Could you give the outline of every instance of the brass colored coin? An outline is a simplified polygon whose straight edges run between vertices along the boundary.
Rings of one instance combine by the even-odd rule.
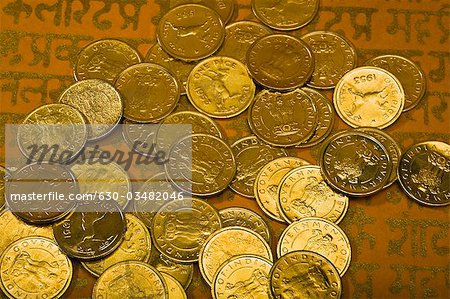
[[[169,202],[160,208],[153,220],[152,233],[154,244],[159,251],[176,262],[196,262],[199,257],[200,250],[205,242],[207,237],[217,230],[222,226],[220,218],[216,209],[203,200],[192,198],[184,198],[186,199]]]
[[[145,263],[136,261],[125,261],[114,265],[107,269],[98,279],[94,286],[92,297],[96,299],[106,298],[111,299],[138,298],[146,298],[169,299],[168,294],[167,286],[163,277],[156,269]]]
[[[78,190],[78,185],[76,179],[71,171],[62,164],[52,163],[31,163],[23,167],[14,173],[8,181],[7,190],[7,204],[10,210],[17,216],[28,223],[43,224],[54,222],[62,218],[72,211],[75,206],[75,201],[67,200],[71,194],[77,194]],[[21,194],[20,199],[26,198],[26,200],[17,200],[13,195]],[[63,196],[65,200],[56,200],[58,196]],[[53,200],[49,195],[54,195]],[[41,196],[40,201],[37,196]]]
[[[245,208],[239,207],[232,207],[219,210],[219,215],[222,221],[222,227],[238,226],[245,227],[257,233],[264,238],[265,241],[270,244],[271,241],[270,230],[267,224],[261,216],[251,210]]]
[[[284,219],[289,223],[308,217],[316,217],[326,219],[337,224],[344,218],[348,208],[348,197],[334,191],[329,187],[322,177],[320,167],[313,165],[307,165],[292,170],[284,176],[278,188],[278,207]]]
[[[124,69],[134,64],[140,63],[141,59],[137,51],[129,45],[122,41],[111,39],[102,39],[94,42],[88,45],[79,53],[74,70],[74,76],[77,81],[88,79],[100,79],[112,84],[119,73]]]
[[[23,238],[16,241],[8,246],[3,253],[0,259],[0,286],[5,295],[9,298],[61,298],[69,286],[73,275],[73,268],[72,263],[66,255],[62,253],[58,246],[51,239],[36,236]]]
[[[397,179],[397,171],[400,160],[401,154],[402,156],[402,151],[398,143],[387,133],[381,130],[374,128],[369,128],[363,127],[356,130],[363,132],[376,138],[384,146],[388,153],[392,162],[392,168],[390,176],[384,188],[386,188],[394,183]]]
[[[297,167],[307,165],[310,163],[300,158],[292,157],[282,157],[277,159],[276,159],[269,162],[260,170],[254,184],[254,192],[257,202],[260,207],[267,215],[273,219],[281,222],[285,222],[280,213],[277,206],[278,198],[278,192],[277,194],[278,187],[283,177],[291,170]]]
[[[259,256],[249,255],[241,255],[232,258],[222,264],[214,277],[212,285],[212,292],[213,298],[218,299],[243,298],[271,299],[269,288],[269,274],[272,266],[272,262]]]
[[[387,151],[380,141],[373,137],[364,133],[352,130],[339,133],[332,136],[327,144],[323,147],[319,163],[321,168],[323,177],[331,186],[339,191],[351,196],[367,196],[381,190],[387,183],[391,174],[392,166],[392,162]]]
[[[9,171],[7,169],[0,165],[0,212],[5,206],[5,193],[4,195],[6,181],[9,179],[10,175]]]
[[[150,254],[152,245],[150,233],[142,222],[136,217],[130,214],[125,215],[127,229],[124,238],[124,240],[120,245],[111,255],[99,260],[82,262],[83,267],[97,277],[104,273],[106,269],[122,261],[135,261],[148,262],[150,258]]]
[[[354,68],[357,62],[357,54],[353,45],[345,38],[333,32],[327,31],[314,31],[303,36],[302,39],[310,48],[313,54],[314,60],[314,70],[310,80],[307,84],[311,87],[321,89],[327,89],[334,88],[343,75]]]
[[[145,156],[152,156],[155,152],[151,150],[154,143],[155,134],[158,128],[158,124],[139,123],[135,122],[125,119],[122,128],[122,134],[123,138],[130,148],[139,154]]]
[[[96,79],[90,79],[77,82],[70,86],[63,92],[59,98],[59,103],[67,104],[75,108],[85,116],[88,124],[89,124],[89,134],[88,139],[91,140],[97,139],[103,137],[112,131],[121,118],[123,111],[123,103],[119,94],[112,85],[104,81]]]
[[[373,58],[366,62],[366,65],[369,65],[382,68],[390,72],[400,81],[405,93],[405,103],[403,111],[408,111],[416,107],[425,94],[426,88],[426,80],[425,75],[421,68],[416,64],[408,59],[407,58],[395,55],[384,55]]]
[[[253,198],[255,197],[254,188],[254,184],[257,176],[261,169],[269,162],[277,158],[287,156],[287,153],[284,149],[276,148],[264,143],[255,136],[250,136],[237,140],[231,147],[236,160],[237,168],[235,179],[230,183],[230,188],[237,193],[243,196]]]
[[[144,60],[146,62],[158,64],[166,68],[174,74],[180,84],[180,90],[181,94],[186,94],[186,85],[189,74],[195,65],[194,63],[190,63],[180,60],[174,58],[164,51],[159,44],[155,44],[148,52]]]
[[[180,88],[179,84],[173,75],[165,68],[159,65],[150,63],[141,63],[132,66],[122,71],[115,82],[115,87],[121,94],[124,100],[124,116],[128,119],[137,122],[146,123],[157,122],[171,113],[175,108],[178,102],[180,95]]]
[[[260,235],[244,227],[227,227],[217,231],[208,237],[200,252],[199,261],[199,265],[200,271],[205,281],[210,285],[212,285],[212,280],[222,264],[234,256],[243,255],[256,255],[272,261],[273,258],[270,246],[264,240]]]
[[[221,19],[224,24],[228,23],[233,15],[234,9],[234,0],[194,0],[196,1],[190,0],[169,0],[170,8],[171,8],[185,4],[189,4],[193,3],[203,5],[217,12]]]
[[[224,39],[225,34],[225,30],[219,15],[213,10],[205,6],[194,4],[187,4],[173,8],[163,16],[159,23],[157,30],[157,39],[162,48],[168,53],[175,58],[187,61],[195,61],[200,60],[209,56],[216,52],[220,47]]]
[[[400,185],[409,197],[424,205],[431,206],[446,206],[450,204],[450,145],[446,143],[438,141],[429,141],[416,144],[406,150],[401,157],[398,169],[398,174]]]
[[[124,239],[126,228],[126,223],[125,218],[118,204],[114,201],[83,201],[77,205],[75,211],[62,221],[53,225],[53,232],[55,240],[64,252],[71,257],[86,261],[103,258],[116,250]]]
[[[342,290],[342,285],[340,276],[333,264],[328,259],[317,253],[309,251],[294,251],[283,256],[275,263],[269,275],[270,281],[271,292],[274,298],[283,298],[284,294],[290,294],[291,298],[310,298],[323,299],[330,298],[337,299],[341,298]]]
[[[188,77],[187,88],[187,94],[190,101],[195,108],[204,113],[212,117],[219,118],[229,118],[238,115],[247,109],[254,97],[255,89],[255,85],[250,77],[244,64],[233,58],[222,56],[215,56],[202,61],[196,65]]]
[[[386,128],[395,122],[399,117],[403,109],[405,101],[405,95],[401,84],[395,76],[383,69],[375,67],[367,66],[357,68],[350,71],[345,74],[338,83],[334,92],[334,105],[337,113],[343,121],[352,127],[376,127],[380,129]]]
[[[252,77],[260,84],[268,88],[282,91],[286,90],[290,90],[301,86],[307,82],[311,76],[314,69],[314,61],[311,51],[305,42],[289,35],[275,34],[263,37],[252,44],[247,54],[247,66]]]
[[[307,94],[299,89],[294,90],[286,93],[274,92],[268,90],[264,90],[257,94],[249,109],[248,118],[249,125],[253,133],[268,144],[285,147],[296,145],[307,140],[314,134],[318,120],[318,114],[315,106],[313,102]]]
[[[53,232],[51,226],[38,226],[30,225],[22,221],[18,218],[12,213],[7,209],[0,212],[0,222],[5,229],[0,230],[0,256],[6,248],[12,243],[20,239],[25,237],[36,236],[40,236],[48,238],[53,240]]]
[[[294,222],[286,228],[280,238],[277,248],[277,256],[281,257],[293,251],[304,250],[312,251],[321,255],[328,259],[336,268],[342,277],[349,267],[351,258],[351,248],[348,238],[341,228],[329,221],[324,219],[311,217],[302,219]]]
[[[86,142],[88,136],[88,132],[84,116],[77,110],[71,106],[64,104],[46,104],[35,109],[27,116],[17,131],[17,141],[20,151],[28,158],[33,161],[49,161],[50,159],[62,163],[66,162],[76,156],[83,148]],[[55,145],[59,146],[56,151],[49,150],[47,154],[39,154],[32,156],[34,145],[38,148],[45,147],[51,148]]]
[[[156,268],[156,269],[162,273],[167,273],[173,277],[182,285],[184,289],[187,289],[192,281],[194,268],[192,263],[180,263],[172,261],[172,260],[160,253],[155,250],[152,250],[152,258],[150,264]]]
[[[203,134],[195,134],[183,138],[177,143],[172,148],[169,155],[169,162],[165,164],[166,173],[173,184],[182,190],[194,195],[203,196],[208,196],[216,194],[224,190],[234,178],[236,171],[236,163],[231,148],[222,140],[214,136]],[[191,157],[187,154],[191,152]]]
[[[259,23],[251,21],[239,21],[229,25],[225,27],[226,33],[224,42],[222,46],[217,55],[231,57],[245,64],[248,50],[253,43],[260,38],[270,34],[273,32],[269,28]]]
[[[253,12],[258,19],[265,24],[270,27],[277,30],[293,30],[301,28],[311,22],[317,13],[319,8],[319,0],[293,1],[260,0],[252,0],[252,8]]]
[[[306,141],[296,146],[301,148],[314,146],[320,143],[327,138],[332,131],[334,126],[335,118],[335,113],[333,108],[328,99],[323,95],[317,91],[310,88],[302,88],[302,91],[306,93],[310,97],[314,104],[317,110],[318,118],[318,122],[314,134]]]
[[[161,274],[167,286],[168,295],[167,299],[187,299],[187,296],[185,291],[183,287],[175,278],[168,274],[163,272],[161,272]]]

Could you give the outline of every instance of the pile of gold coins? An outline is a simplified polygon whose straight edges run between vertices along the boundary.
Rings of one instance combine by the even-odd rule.
[[[398,180],[408,196],[425,205],[440,206],[449,205],[450,146],[442,142],[430,141],[415,145],[403,152],[395,140],[381,129],[391,126],[402,114],[416,106],[425,93],[425,78],[419,67],[408,59],[392,55],[376,57],[358,67],[355,48],[347,39],[333,32],[315,31],[298,38],[287,34],[308,24],[318,12],[318,1],[308,1],[300,6],[282,0],[272,7],[268,1],[254,0],[251,7],[259,22],[241,21],[229,24],[234,8],[232,0],[226,0],[221,7],[214,7],[211,1],[200,1],[206,6],[180,1],[163,16],[157,29],[157,42],[142,60],[140,54],[125,42],[112,39],[99,40],[88,45],[80,52],[74,68],[75,83],[62,93],[57,103],[41,106],[30,113],[22,124],[52,124],[98,125],[91,129],[77,130],[60,140],[61,145],[71,149],[74,155],[91,142],[107,136],[121,122],[131,126],[124,126],[123,138],[130,146],[136,141],[149,140],[171,154],[163,172],[152,175],[139,191],[182,190],[191,197],[159,203],[161,207],[153,213],[141,208],[145,201],[134,202],[134,213],[123,213],[124,202],[101,201],[103,213],[78,211],[82,206],[61,207],[65,212],[39,213],[11,212],[2,201],[0,244],[0,286],[6,296],[12,298],[62,298],[71,283],[73,272],[72,260],[81,261],[83,267],[98,278],[92,294],[93,298],[187,298],[186,292],[197,264],[204,280],[210,285],[212,298],[339,298],[342,293],[341,279],[351,263],[351,247],[346,234],[338,225],[347,212],[350,198],[368,196],[386,188]],[[256,200],[262,211],[273,220],[289,224],[278,240],[275,257],[272,251],[270,228],[260,215],[244,207],[233,207],[218,211],[207,200],[229,187],[238,194]],[[63,165],[31,164],[13,172],[0,168],[13,189],[15,181],[31,176],[42,177],[47,173],[58,173],[75,186],[87,174],[97,171],[95,166],[78,165],[67,172]],[[249,129],[255,134],[230,144],[215,120],[234,117],[247,112]],[[192,134],[175,140],[166,140],[164,132],[146,132],[146,123],[175,124],[192,124]],[[318,164],[314,165],[298,157],[289,156],[285,148],[304,148],[321,145]],[[107,178],[123,181],[122,192],[133,190],[128,175],[117,163],[102,166]],[[41,136],[19,131],[18,144],[25,156],[28,144],[52,144],[52,135]],[[183,93],[198,112],[188,111],[174,112]],[[336,115],[353,129],[334,132]],[[183,162],[185,150],[192,151],[192,164],[189,170]],[[320,90],[335,88],[332,103]],[[190,188],[179,182],[190,174],[192,178]]]

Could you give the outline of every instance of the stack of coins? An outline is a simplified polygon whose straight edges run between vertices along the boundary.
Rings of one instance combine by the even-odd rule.
[[[160,204],[156,212],[148,212],[143,201],[133,203],[134,213],[123,213],[126,202],[95,202],[107,212],[82,212],[82,206],[61,207],[61,213],[36,211],[17,213],[4,208],[4,198],[0,195],[0,224],[15,229],[0,232],[0,288],[10,298],[39,297],[62,298],[72,279],[73,263],[79,263],[97,278],[92,298],[185,298],[196,266],[211,289],[212,298],[339,298],[342,294],[341,278],[351,263],[351,245],[345,233],[338,225],[347,213],[350,200],[379,192],[398,180],[408,196],[420,203],[431,206],[444,206],[450,204],[450,145],[436,140],[414,145],[403,152],[395,140],[382,129],[394,124],[403,112],[414,108],[425,93],[425,78],[419,67],[408,59],[393,55],[376,57],[357,67],[356,49],[346,38],[334,32],[314,30],[297,39],[289,33],[307,25],[319,11],[319,0],[309,0],[302,4],[286,1],[252,0],[253,13],[261,23],[250,21],[230,22],[235,7],[231,0],[214,5],[212,1],[180,1],[171,1],[171,9],[162,17],[157,30],[157,42],[142,59],[140,53],[124,42],[113,39],[99,40],[85,47],[79,54],[74,69],[75,83],[62,93],[57,103],[41,106],[27,116],[22,124],[75,125],[96,125],[65,133],[60,143],[77,154],[90,142],[105,137],[113,131],[118,123],[124,123],[123,139],[138,155],[146,155],[145,147],[132,147],[137,141],[152,143],[170,154],[163,172],[151,175],[141,187],[142,191],[180,190],[189,196]],[[93,192],[84,182],[87,174],[102,173],[102,181],[124,181],[116,190],[126,193],[131,189],[129,174],[116,163],[74,166],[70,169],[45,163],[41,165],[31,164],[14,172],[0,167],[0,176],[7,178],[13,191],[16,182],[52,173],[86,193]],[[270,226],[257,212],[241,207],[218,210],[207,200],[229,188],[241,196],[256,200],[262,213],[274,220],[288,225],[277,241],[276,254],[272,252]],[[251,135],[230,143],[215,119],[228,119],[246,113]],[[18,131],[18,146],[27,158],[29,144],[51,144],[52,136],[39,136],[24,127]],[[313,147],[320,146],[319,160],[315,163],[288,154],[287,150]],[[164,132],[164,124],[192,124],[192,134],[172,137]],[[184,93],[195,111],[175,111]],[[338,117],[351,128],[337,133],[334,125]],[[186,168],[181,153],[192,152],[192,168]],[[332,102],[321,90],[334,89]],[[189,186],[182,183],[184,177],[192,177]],[[150,131],[147,123],[162,124]]]

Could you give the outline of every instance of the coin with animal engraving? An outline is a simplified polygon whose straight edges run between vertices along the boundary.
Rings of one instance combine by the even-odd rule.
[[[273,219],[281,222],[285,222],[281,215],[277,205],[278,199],[278,187],[284,175],[294,168],[310,164],[310,163],[303,159],[295,157],[282,157],[271,161],[264,165],[258,174],[254,184],[254,193],[258,204],[265,213],[267,215]]]
[[[320,167],[315,165],[306,165],[292,170],[284,176],[278,188],[278,208],[283,218],[289,223],[308,217],[317,217],[329,220],[335,223],[339,223],[344,217],[347,211],[349,201],[347,196],[336,192],[331,189],[323,178],[321,172]]]
[[[114,265],[107,269],[98,279],[95,284],[93,289],[92,298],[96,299],[107,298],[115,299],[132,298],[148,298],[169,299],[167,287],[166,283],[161,273],[151,266],[143,262],[133,261],[125,261]]]
[[[223,140],[213,136],[205,134],[195,134],[183,138],[170,149],[169,160],[165,165],[166,172],[172,183],[182,190],[197,196],[208,196],[216,194],[224,190],[228,186],[235,176],[236,170],[236,162],[232,150]]]
[[[71,106],[58,103],[60,104],[49,104],[43,105],[30,112],[17,130],[17,142],[20,150],[30,161],[50,161],[60,163],[64,163],[75,157],[83,148],[88,137],[88,132],[85,117],[78,110]]]
[[[284,298],[284,294],[288,294],[289,298],[320,298],[324,299],[329,298],[337,299],[341,298],[342,290],[342,286],[341,279],[338,272],[332,263],[327,258],[320,254],[310,251],[302,250],[289,253],[281,257],[273,266],[269,275],[271,292],[274,298]]]
[[[104,81],[96,79],[90,79],[77,82],[70,86],[59,96],[59,103],[67,104],[75,108],[85,116],[88,124],[88,140],[94,140],[103,137],[112,131],[121,118],[123,111],[123,103],[119,94],[112,85]]]
[[[167,273],[173,277],[182,285],[184,289],[188,288],[191,282],[193,277],[194,265],[193,263],[182,263],[174,261],[159,252],[153,247],[152,251],[150,264],[162,273]]]
[[[8,170],[2,166],[0,164],[0,212],[5,206],[5,195],[4,193],[5,189],[5,185],[10,176],[10,174]]]
[[[269,274],[273,263],[271,261],[256,255],[241,255],[232,258],[222,264],[215,275],[212,284],[212,292],[213,298],[219,299],[240,298],[249,297],[247,298],[269,299],[271,298],[269,288]]]
[[[124,116],[128,119],[136,122],[147,123],[157,122],[171,113],[175,108],[178,102],[180,95],[180,87],[178,82],[172,74],[165,68],[159,65],[150,63],[142,63],[132,66],[122,71],[117,78],[114,84],[116,88],[122,95],[124,102]]]
[[[427,141],[413,145],[406,150],[401,157],[398,169],[398,176],[401,187],[409,197],[424,205],[431,206],[446,206],[450,204],[450,145],[440,141]]]
[[[307,84],[311,87],[321,89],[325,89],[334,88],[343,75],[354,68],[357,62],[357,55],[354,46],[344,37],[333,32],[327,31],[313,31],[303,36],[302,39],[310,48],[313,54],[314,60],[314,70],[310,80]]]
[[[356,68],[350,71],[345,74],[338,83],[334,92],[333,100],[336,111],[340,118],[347,124],[352,127],[375,127],[382,129],[392,125],[399,117],[402,112],[405,101],[405,95],[401,83],[394,75],[383,69],[370,66]]]
[[[238,207],[230,207],[218,211],[222,222],[222,227],[236,226],[240,226],[245,227],[257,233],[263,237],[266,242],[270,244],[271,238],[270,230],[267,224],[263,218],[258,214],[246,208]]]
[[[216,55],[231,57],[240,61],[245,64],[246,60],[247,52],[250,47],[256,40],[272,33],[271,29],[259,23],[251,21],[239,21],[228,25],[225,27],[226,33],[224,42],[221,48]]]
[[[353,130],[338,133],[330,137],[322,149],[319,161],[323,177],[330,186],[339,191],[351,196],[367,196],[375,193],[382,189],[388,182],[391,175],[392,165],[391,159],[387,151],[381,142],[375,138],[365,133]]]
[[[402,111],[408,111],[417,106],[425,94],[426,88],[426,78],[422,69],[415,63],[405,57],[394,55],[383,55],[371,59],[364,64],[379,67],[388,71],[394,75],[400,82],[404,90],[405,96],[405,104]]]
[[[315,133],[318,120],[318,115],[316,107],[310,97],[304,92],[299,89],[292,91],[283,93],[264,90],[257,94],[249,109],[248,116],[248,122],[251,129],[254,134],[267,143],[276,146],[288,147],[299,144],[307,140]]]
[[[88,79],[100,79],[112,84],[119,73],[124,69],[134,64],[140,63],[141,59],[138,52],[128,44],[122,41],[113,39],[103,39],[94,42],[88,45],[80,51],[74,68],[74,76],[77,81]]]
[[[162,276],[167,286],[168,295],[168,299],[187,299],[187,296],[185,291],[182,285],[172,276],[166,273],[162,272],[161,271],[161,276]]]
[[[186,4],[173,8],[162,17],[157,28],[157,39],[162,48],[168,53],[175,58],[187,61],[196,61],[207,57],[213,54],[219,49],[223,42],[225,34],[223,23],[218,14],[213,10],[205,6],[196,4]]]
[[[299,87],[306,83],[309,79],[314,69],[314,60],[311,51],[306,43],[299,39],[288,35],[278,34],[269,35],[257,40],[249,49],[247,55],[247,67],[252,77],[261,85],[268,88],[282,91],[289,90]]]
[[[222,264],[231,258],[240,255],[254,255],[262,257],[271,261],[273,260],[271,249],[265,240],[258,234],[244,227],[226,227],[215,232],[207,239],[200,252],[199,261],[199,265],[200,271],[205,281],[210,285],[212,285],[213,279]]]
[[[141,155],[148,157],[154,157],[157,152],[156,149],[156,145],[154,140],[156,132],[159,126],[158,124],[139,123],[125,119],[122,126],[121,125],[123,138],[129,147],[135,152]]]
[[[184,198],[184,199],[169,202],[160,208],[153,219],[152,232],[152,236],[155,247],[162,253],[174,261],[183,262],[196,262],[199,257],[200,250],[208,237],[217,230],[222,227],[221,220],[216,209],[205,201],[194,198]]]
[[[255,85],[250,77],[244,64],[233,58],[222,56],[214,56],[199,63],[192,71],[189,76],[187,84],[187,94],[190,101],[195,108],[204,113],[212,117],[219,118],[229,118],[238,115],[247,109],[254,97],[255,89]]]
[[[233,14],[235,5],[233,0],[193,0],[195,1],[189,0],[169,0],[170,8],[171,8],[185,4],[189,4],[193,3],[203,5],[210,8],[218,13],[223,23],[225,24],[229,22]]]
[[[0,259],[0,285],[1,289],[8,298],[62,298],[69,286],[73,275],[73,266],[70,260],[51,239],[34,236],[20,239],[9,245],[4,251]]]
[[[317,13],[319,8],[319,0],[281,0],[283,1],[275,0],[252,0],[252,9],[255,16],[262,22],[273,29],[280,30],[293,30],[301,28],[311,22]]]
[[[254,188],[254,184],[257,176],[260,171],[267,163],[280,157],[287,157],[287,152],[283,149],[273,147],[263,142],[255,136],[250,136],[237,140],[231,147],[236,161],[237,169],[235,179],[230,183],[230,188],[237,193],[246,197],[255,198]]]
[[[329,260],[336,268],[342,277],[349,267],[351,258],[351,250],[350,243],[347,236],[341,228],[332,222],[321,218],[310,217],[295,221],[286,228],[280,238],[277,247],[277,256],[281,257],[291,252],[301,250],[308,250],[320,254]]]
[[[125,214],[126,223],[127,229],[123,241],[117,249],[110,255],[101,259],[93,261],[86,261],[82,262],[83,267],[97,277],[104,273],[106,269],[122,261],[134,261],[149,262],[152,245],[150,233],[143,222],[140,221],[137,217],[130,214]]]
[[[104,257],[115,251],[123,241],[126,229],[126,220],[118,204],[114,201],[93,199],[80,202],[71,214],[63,220],[53,225],[53,232],[55,240],[61,248],[68,256],[85,261],[99,259]]]

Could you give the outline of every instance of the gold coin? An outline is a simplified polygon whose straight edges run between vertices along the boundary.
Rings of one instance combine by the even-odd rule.
[[[47,238],[34,236],[20,239],[9,245],[4,251],[0,259],[0,286],[5,295],[9,298],[61,298],[69,287],[73,274],[73,270],[72,263],[66,255],[62,253],[58,246],[51,240]]]
[[[239,207],[232,207],[219,210],[219,215],[222,221],[222,226],[225,227],[236,226],[240,226],[245,227],[257,233],[264,238],[265,241],[270,244],[271,241],[270,230],[267,224],[261,216],[251,210],[245,208]]]
[[[220,118],[229,118],[238,115],[247,109],[254,97],[255,89],[255,85],[250,77],[244,64],[233,58],[222,56],[216,56],[204,60],[195,66],[188,78],[187,85],[187,94],[190,101],[195,108],[211,117]]]
[[[383,188],[388,181],[391,174],[392,162],[388,153],[384,146],[375,138],[365,133],[353,130],[349,130],[333,135],[324,146],[322,150],[319,162],[324,179],[335,189],[348,195],[353,196],[367,196],[377,192]]]
[[[334,126],[335,120],[335,113],[333,108],[328,99],[323,95],[321,93],[310,88],[304,88],[300,89],[308,95],[313,102],[317,110],[318,117],[318,121],[314,133],[308,140],[295,146],[301,148],[314,146],[320,143],[327,138],[332,131]]]
[[[270,246],[267,243],[260,235],[244,227],[227,227],[217,231],[208,237],[200,252],[199,261],[199,265],[200,271],[205,281],[210,285],[212,285],[212,281],[217,271],[224,262],[235,256],[249,254],[259,256],[272,261],[273,258]]]
[[[224,190],[234,178],[236,171],[236,163],[231,148],[222,140],[214,136],[203,134],[195,134],[183,138],[172,147],[169,156],[169,162],[165,164],[166,172],[169,178],[179,189],[198,196],[208,196],[216,194]]]
[[[88,124],[89,124],[89,133],[88,140],[94,140],[103,137],[112,131],[122,117],[123,109],[123,105],[122,100],[119,94],[112,85],[101,80],[94,79],[90,79],[77,82],[67,88],[61,95],[58,100],[60,103],[67,104],[75,108],[85,116]]]
[[[125,216],[127,228],[124,238],[124,240],[116,250],[110,255],[102,259],[91,261],[82,262],[83,267],[97,277],[104,273],[106,269],[122,261],[135,261],[148,262],[150,258],[150,254],[152,245],[150,233],[142,222],[136,217],[130,214],[126,214]]]
[[[263,37],[252,44],[247,54],[247,67],[252,77],[260,84],[268,88],[282,91],[289,90],[302,86],[310,78],[314,68],[314,62],[312,54],[306,43],[292,36],[280,34],[275,34]]]
[[[231,57],[245,64],[246,62],[246,56],[249,48],[256,40],[272,33],[272,31],[267,27],[261,24],[251,21],[239,21],[229,25],[225,27],[226,33],[224,42],[222,46],[217,55]]]
[[[254,184],[254,192],[257,202],[260,207],[267,215],[273,219],[281,222],[285,222],[280,213],[277,206],[278,198],[278,187],[283,177],[291,170],[297,167],[307,165],[310,163],[300,158],[292,157],[282,157],[268,162],[265,166],[264,165],[258,174]]]
[[[424,205],[431,206],[446,206],[450,204],[450,145],[440,141],[428,141],[416,144],[407,149],[401,157],[398,169],[398,174],[400,185],[409,197]]]
[[[344,74],[351,70],[356,66],[357,60],[357,53],[350,41],[343,37],[333,32],[327,31],[314,31],[303,36],[302,39],[310,48],[313,54],[314,60],[314,70],[310,80],[307,84],[311,87],[321,89],[326,89],[333,88]]]
[[[122,130],[122,134],[123,138],[129,147],[134,151],[141,155],[148,157],[155,153],[153,148],[155,135],[158,128],[158,124],[138,123],[124,118],[123,126],[121,126]]]
[[[103,39],[92,43],[83,48],[79,54],[75,65],[74,72],[75,79],[78,81],[88,79],[101,79],[111,84],[112,84],[119,73],[124,69],[134,64],[140,63],[141,59],[137,51],[127,44],[119,40],[111,39]]]
[[[260,0],[252,0],[252,8],[253,12],[258,19],[265,24],[270,27],[277,30],[293,30],[301,28],[311,22],[317,13],[319,8],[319,0],[293,1]]]
[[[205,6],[194,4],[187,4],[173,8],[163,16],[159,23],[157,30],[157,39],[162,48],[173,57],[187,61],[195,61],[200,60],[209,56],[216,52],[220,47],[224,39],[225,34],[225,30],[219,15],[213,10]]]
[[[416,107],[425,94],[426,88],[426,80],[425,75],[421,68],[415,63],[404,57],[393,55],[383,55],[371,59],[364,64],[382,68],[393,74],[400,82],[404,90],[405,96],[405,103],[403,111],[408,111]]]
[[[180,84],[180,90],[181,94],[186,94],[186,84],[189,74],[195,65],[194,63],[190,63],[180,60],[174,58],[164,51],[159,44],[155,44],[148,52],[144,60],[146,62],[158,64],[166,68],[174,74]]]
[[[278,207],[284,219],[289,223],[308,217],[316,217],[326,219],[337,224],[344,218],[348,208],[348,197],[334,191],[330,188],[324,180],[319,166],[311,165],[307,165],[296,168],[292,170],[284,176],[278,188]]]
[[[173,261],[167,257],[157,251],[152,249],[152,256],[150,264],[156,268],[156,269],[162,273],[167,273],[173,277],[182,285],[184,289],[187,289],[192,281],[194,268],[192,263],[180,263]]]
[[[207,237],[217,230],[221,228],[222,224],[218,213],[213,206],[202,200],[193,198],[184,198],[184,199],[169,202],[160,208],[154,217],[151,231],[155,247],[162,253],[175,261],[182,262],[196,262],[199,257],[200,250],[205,242]]]
[[[0,231],[0,256],[6,248],[12,243],[20,239],[25,237],[36,236],[40,236],[48,238],[53,240],[53,232],[51,226],[36,226],[28,224],[22,221],[18,218],[10,211],[6,209],[0,212],[0,222],[4,228],[9,228]]]
[[[88,136],[88,132],[84,116],[77,110],[71,106],[64,104],[47,104],[37,108],[28,114],[28,115],[19,127],[17,131],[17,141],[20,151],[29,159],[33,161],[48,161],[50,160],[61,163],[67,162],[77,155],[83,148],[86,142]],[[39,151],[32,157],[34,147],[38,149],[43,148],[44,151]],[[56,150],[50,150],[56,145]],[[48,152],[44,149],[48,147]]]
[[[321,255],[328,259],[336,268],[342,277],[350,265],[351,255],[351,248],[347,235],[336,224],[324,219],[311,217],[302,219],[294,222],[286,228],[280,238],[277,248],[277,256],[281,257],[291,252],[302,250],[312,251]]]
[[[221,19],[224,24],[228,23],[232,16],[234,11],[234,0],[194,0],[196,1],[190,0],[169,0],[170,8],[172,8],[184,4],[189,4],[193,3],[203,5],[210,8],[219,14]]]
[[[230,187],[232,190],[241,195],[252,198],[255,197],[254,188],[254,184],[259,171],[269,162],[277,158],[288,156],[285,150],[280,148],[276,148],[264,143],[255,136],[250,136],[237,140],[231,147],[236,160],[237,168],[235,179],[231,182]]]
[[[9,179],[10,175],[9,171],[7,169],[0,165],[0,212],[5,206],[5,193],[4,195],[6,181]]]
[[[114,265],[109,268],[99,277],[94,286],[92,297],[96,299],[106,298],[111,299],[136,298],[146,298],[169,299],[168,294],[167,286],[161,274],[155,269],[146,263],[135,261],[125,261]]]
[[[403,109],[405,101],[405,95],[401,84],[395,76],[383,69],[375,67],[367,66],[357,68],[350,71],[345,74],[338,83],[334,92],[333,101],[337,113],[343,121],[352,127],[376,127],[380,129],[386,128],[395,122],[399,117]]]
[[[319,298],[323,299],[330,298],[337,299],[341,298],[342,290],[342,285],[340,276],[333,264],[325,257],[317,253],[309,251],[294,251],[283,256],[275,263],[269,275],[270,281],[271,292],[274,298],[283,298],[284,294],[289,294],[293,298]]]
[[[269,282],[269,274],[272,266],[272,262],[259,256],[249,255],[241,255],[232,258],[222,264],[214,277],[212,285],[212,294],[213,298],[218,299],[243,298],[247,298],[270,299]]]
[[[175,108],[178,102],[180,95],[180,87],[174,76],[165,68],[159,65],[150,63],[142,63],[132,66],[122,71],[118,76],[115,82],[115,86],[122,96],[124,101],[124,116],[130,120],[143,123],[157,122],[171,113]]]
[[[285,147],[296,145],[307,140],[314,134],[318,120],[318,114],[315,106],[313,102],[307,94],[299,89],[295,89],[294,91],[283,93],[264,90],[257,94],[249,109],[248,116],[248,123],[253,133],[268,144]]]
[[[185,291],[183,287],[175,278],[168,274],[163,272],[161,272],[161,274],[167,286],[168,295],[167,299],[187,299],[187,296]]]

